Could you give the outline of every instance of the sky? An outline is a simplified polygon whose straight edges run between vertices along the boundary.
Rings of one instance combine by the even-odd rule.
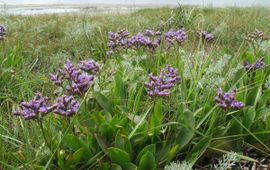
[[[232,6],[236,5],[241,6],[262,5],[270,5],[270,0],[0,0],[0,2],[4,2],[7,4],[99,4],[97,3],[106,4],[176,4],[179,2],[185,4],[196,4],[205,5],[222,6],[227,5]]]

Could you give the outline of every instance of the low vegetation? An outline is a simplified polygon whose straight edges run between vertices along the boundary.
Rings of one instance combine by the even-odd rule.
[[[179,7],[174,9],[165,8],[157,9],[145,9],[126,14],[100,15],[73,14],[28,16],[0,16],[0,39],[0,121],[0,169],[121,169],[125,170],[176,169],[224,169],[255,166],[265,168],[270,151],[270,117],[269,113],[270,89],[270,72],[269,63],[270,40],[269,9],[261,7],[249,8],[215,8]]]

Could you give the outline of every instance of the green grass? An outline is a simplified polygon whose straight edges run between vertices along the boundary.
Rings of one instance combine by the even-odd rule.
[[[132,159],[127,161],[142,167],[148,161],[156,162],[156,168],[162,168],[171,161],[177,160],[181,161],[185,160],[198,166],[203,166],[209,163],[206,159],[211,159],[231,151],[237,152],[239,158],[256,161],[249,157],[242,156],[244,146],[251,146],[263,157],[269,155],[270,151],[269,135],[270,131],[269,112],[269,88],[264,85],[269,83],[270,63],[269,57],[270,45],[269,40],[261,44],[255,49],[245,40],[246,36],[257,28],[264,31],[270,35],[270,9],[261,7],[247,8],[204,8],[183,7],[175,9],[162,8],[158,9],[145,9],[132,13],[94,16],[81,14],[50,15],[32,16],[0,16],[0,22],[8,26],[8,33],[5,41],[0,44],[0,169],[34,169],[48,167],[52,169],[75,169],[79,166],[83,169],[104,169],[111,166],[112,159],[114,168],[128,166],[118,161],[123,158]],[[54,149],[52,154],[45,143],[38,125],[35,121],[27,121],[13,116],[12,111],[22,101],[31,99],[35,91],[39,91],[52,98],[56,96],[55,87],[50,81],[49,73],[53,73],[69,59],[76,63],[81,60],[91,58],[103,64],[95,85],[84,98],[80,113],[69,119],[64,119],[52,114],[44,118],[45,134],[50,140],[50,144]],[[152,53],[143,50],[131,50],[119,52],[111,58],[106,57],[107,43],[107,33],[124,27],[133,34],[149,28],[167,31],[171,28],[179,29],[182,25],[188,33],[188,40],[181,46],[176,46],[168,50],[163,50]],[[157,75],[166,64],[171,64],[178,69],[182,79],[181,85],[174,89],[170,97],[162,100],[152,101],[147,95],[142,83],[148,80],[148,75],[151,71]],[[237,98],[247,105],[243,110],[235,112],[225,112],[215,106],[214,99],[218,87],[228,90],[238,88]],[[252,75],[247,74],[242,67],[244,61],[248,60],[254,62],[261,57],[265,58],[266,67]],[[196,30],[207,30],[215,34],[216,40],[210,44],[205,44],[196,37]],[[78,148],[74,146],[76,142],[89,147],[82,151],[88,153],[77,159],[74,155]],[[154,143],[156,152],[147,152],[141,155],[138,153],[146,146]],[[142,161],[135,160],[140,156]],[[61,159],[67,166],[62,165]],[[127,149],[131,145],[132,151]]]

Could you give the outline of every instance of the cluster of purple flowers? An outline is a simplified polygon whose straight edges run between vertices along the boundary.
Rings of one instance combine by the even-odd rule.
[[[28,102],[22,102],[19,109],[18,107],[13,114],[17,116],[22,116],[27,120],[37,118],[40,116],[44,116],[46,115],[54,109],[48,105],[48,99],[47,97],[43,97],[41,93],[39,92],[37,92],[33,100],[32,100]]]
[[[167,65],[166,68],[161,71],[159,76],[155,76],[151,73],[149,76],[150,81],[149,83],[145,83],[145,87],[147,88],[148,94],[151,97],[165,97],[169,96],[171,88],[180,83],[181,80],[178,73],[178,70],[173,68],[171,65]]]
[[[244,66],[247,72],[248,71],[255,71],[264,67],[265,65],[264,60],[263,62],[263,58],[260,59],[255,62],[257,63],[251,64],[249,62],[245,62],[244,65]]]
[[[28,102],[22,102],[19,108],[15,110],[14,115],[23,116],[27,120],[38,118],[40,116],[44,116],[51,112],[67,117],[73,116],[78,110],[80,106],[80,104],[73,95],[78,95],[82,96],[89,88],[93,84],[94,76],[100,69],[100,65],[93,60],[85,60],[81,61],[79,65],[80,69],[76,68],[69,60],[65,65],[65,69],[59,69],[56,74],[51,74],[50,76],[52,80],[55,84],[64,88],[65,81],[69,82],[66,87],[66,91],[69,95],[66,94],[61,97],[57,98],[55,102],[51,105],[48,104],[48,97],[43,97],[41,93],[36,93],[34,99]]]
[[[37,92],[33,100],[32,100],[28,102],[22,102],[19,108],[17,108],[13,114],[17,116],[23,116],[26,120],[35,119],[39,118],[39,116],[46,116],[48,113],[53,112],[60,115],[67,117],[69,117],[75,114],[78,110],[80,106],[79,102],[72,96],[69,96],[65,95],[62,97],[57,98],[56,102],[54,104],[50,105],[48,103],[48,97],[43,97],[41,93]]]
[[[67,81],[68,83],[66,89],[69,93],[70,94],[84,95],[85,93],[93,83],[94,79],[94,75],[99,71],[100,67],[98,63],[93,60],[83,60],[85,61],[81,61],[79,65],[80,69],[74,66],[72,62],[68,61],[65,65],[65,69],[64,70],[60,69],[58,71],[56,74],[51,74],[50,76],[52,80],[56,85],[64,87],[64,82]]]
[[[251,42],[261,41],[267,38],[266,37],[266,36],[264,32],[260,30],[256,29],[255,31],[251,33],[247,36],[247,40]]]
[[[115,33],[111,32],[108,33],[108,40],[109,38],[108,46],[109,50],[107,53],[107,55],[112,55],[114,51],[116,51],[122,49],[126,49],[132,47],[142,47],[140,46],[146,47],[152,50],[159,46],[159,40],[153,40],[148,37],[149,36],[155,36],[160,34],[151,30],[148,30],[144,33],[146,34],[139,33],[131,37],[129,36],[130,34],[129,32],[123,29],[121,29]]]
[[[0,25],[0,41],[5,39],[5,34],[6,36],[7,29],[4,25]]]
[[[114,33],[115,32],[110,32],[108,33],[108,37],[109,43],[108,41],[108,46],[110,50],[107,53],[107,55],[110,55],[114,52],[112,51],[116,51],[122,48],[126,49],[127,48],[131,46],[130,41],[129,43],[128,38],[130,34],[127,30],[123,29],[121,29]]]
[[[160,45],[161,39],[160,37],[156,39],[152,39],[148,37],[148,36],[141,33],[139,33],[135,35],[128,40],[130,42],[131,46],[139,48],[140,47],[145,47],[149,49],[149,50],[153,50],[157,48]]]
[[[160,36],[163,34],[159,31],[155,31],[150,29],[146,29],[144,33],[144,35],[149,37],[154,36]]]
[[[65,95],[56,99],[56,103],[52,106],[54,108],[53,112],[60,115],[67,117],[73,116],[78,110],[80,106],[79,102],[72,96],[69,96]]]
[[[100,69],[100,64],[91,59],[89,60],[84,60],[80,62],[80,69],[90,74],[94,74],[94,75],[98,73]]]
[[[197,31],[197,35],[200,39],[201,38],[206,41],[209,42],[213,41],[215,37],[214,36],[213,34],[206,31]]]
[[[157,47],[159,47],[161,42],[162,36],[163,35],[160,31],[156,31],[149,29],[145,30],[144,33],[139,32],[135,35],[130,37],[130,33],[127,31],[122,29],[114,33],[115,32],[109,32],[108,34],[108,38],[109,40],[108,45],[109,51],[107,51],[107,55],[112,55],[114,51],[117,51],[123,49],[144,47],[150,50],[150,51],[154,51]],[[170,47],[176,43],[182,44],[187,38],[187,35],[183,28],[178,30],[179,31],[175,31],[171,30],[168,32],[164,34],[166,42],[168,42]]]
[[[180,29],[176,31],[171,30],[164,34],[165,35],[165,39],[170,45],[171,46],[175,44],[175,43],[179,43],[180,44],[184,42],[187,38],[187,35],[184,29],[182,29],[184,28]]]
[[[236,90],[232,90],[234,91],[224,93],[222,89],[220,87],[215,98],[215,102],[219,105],[219,107],[226,111],[229,109],[239,110],[240,109],[244,107],[246,105],[242,102],[237,101],[235,95],[236,97]]]

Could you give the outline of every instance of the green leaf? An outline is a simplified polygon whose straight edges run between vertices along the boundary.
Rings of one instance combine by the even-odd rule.
[[[168,163],[171,162],[171,161],[175,156],[178,152],[180,147],[178,146],[180,145],[176,145],[174,146],[169,150],[168,155],[167,161]]]
[[[95,148],[94,147],[94,139],[92,135],[93,134],[88,134],[87,137],[87,141],[88,147],[95,151],[97,149]]]
[[[207,137],[202,138],[193,148],[187,157],[187,161],[193,163],[195,163],[198,159],[205,151],[209,146],[211,142],[212,137],[211,136],[207,136]]]
[[[115,147],[123,150],[130,154],[132,153],[132,147],[130,142],[126,136],[122,135],[121,136],[120,129],[117,133],[117,135],[115,137]]]
[[[106,97],[102,94],[98,92],[96,92],[95,95],[95,97],[99,105],[105,110],[110,113],[113,113],[113,108],[111,103],[108,99],[107,97]]]
[[[100,126],[99,131],[100,135],[104,136],[105,137],[111,138],[113,137],[115,133],[115,129],[108,123],[102,123]]]
[[[83,147],[83,148],[78,149],[75,153],[73,153],[71,161],[72,160],[74,163],[76,163],[74,162],[79,163],[84,160],[90,159],[92,156],[93,155],[89,149]]]
[[[266,125],[265,130],[270,130],[270,116],[269,114],[266,118]]]
[[[133,107],[133,114],[136,114],[138,111],[139,110],[141,101],[143,89],[144,89],[144,85],[143,87],[142,85],[138,92],[136,97],[135,98],[134,104]]]
[[[192,112],[189,110],[185,110],[182,114],[179,120],[178,120],[182,125],[180,131],[177,135],[175,141],[175,145],[176,143],[179,147],[179,149],[183,148],[185,145],[189,143],[189,142],[192,138],[194,134],[195,123],[195,119]]]
[[[270,90],[265,90],[267,91],[264,91],[262,96],[261,97],[259,101],[259,106],[258,107],[259,109],[264,108],[265,108],[265,105],[266,107],[268,100],[269,102],[270,96]]]
[[[151,117],[150,124],[151,129],[155,128],[156,127],[161,125],[164,117],[162,110],[162,99],[158,100],[155,104],[154,108],[154,112]],[[160,128],[157,129],[157,127],[154,131],[154,134],[159,134],[159,132]]]
[[[120,165],[123,166],[125,163],[130,162],[131,159],[130,158],[129,154],[126,152],[118,148],[117,148],[112,147],[108,149],[109,155],[110,159],[111,157],[112,162]]]
[[[110,170],[110,164],[108,163],[102,163],[101,165],[100,163],[99,170]]]
[[[262,87],[260,84],[259,86],[255,86],[257,87],[252,88],[247,96],[246,101],[246,105],[252,106],[256,106],[258,102],[260,99],[262,92]]]
[[[254,121],[256,116],[256,112],[254,107],[250,107],[250,109],[249,107],[246,113],[244,113],[243,120],[243,124],[247,129],[251,129],[250,128]]]
[[[229,126],[227,133],[227,135],[235,135],[242,134],[243,129],[241,125],[240,127],[239,124],[236,120],[231,120],[228,126]]]
[[[115,83],[114,96],[117,98],[114,100],[116,104],[121,104],[119,103],[124,102],[126,96],[125,92],[125,88],[124,83],[122,79],[122,75],[121,77],[120,73],[117,73],[115,76]]]
[[[75,136],[71,134],[67,134],[64,139],[64,145],[65,145],[74,151],[78,150],[79,149],[83,146],[83,144],[78,137]]]
[[[95,134],[95,137],[97,142],[99,146],[102,150],[102,151],[106,153],[107,149],[107,147],[106,140],[99,135],[100,134]]]
[[[141,158],[140,160],[139,167],[138,169],[141,170],[155,170],[156,168],[156,163],[155,158],[153,154],[151,152],[147,151]]]
[[[136,124],[135,128],[131,131],[128,137],[128,139],[131,139],[134,135],[141,125],[143,125],[143,124],[145,121],[147,116],[152,108],[152,105],[151,105],[144,115],[142,117],[138,123],[139,124]]]
[[[154,155],[155,155],[156,151],[156,145],[155,144],[151,144],[149,145],[144,147],[139,153],[136,159],[137,164],[138,164],[142,157],[145,153],[150,152]]]
[[[111,170],[122,170],[122,167],[120,165],[113,163],[112,164]]]
[[[122,168],[125,170],[137,170],[137,166],[131,163],[125,163]]]

